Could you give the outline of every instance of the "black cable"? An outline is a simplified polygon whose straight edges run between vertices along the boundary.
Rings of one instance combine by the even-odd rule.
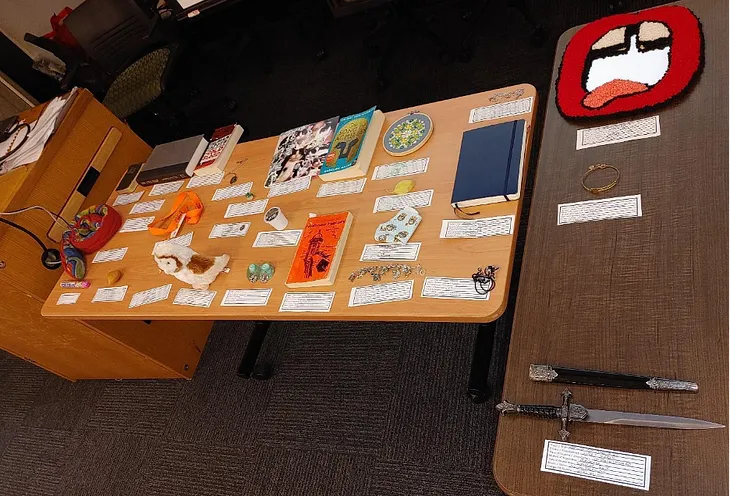
[[[4,155],[0,159],[0,163],[8,158],[19,150],[27,140],[30,134],[31,130],[30,126],[26,123],[21,123],[16,125],[12,132],[8,133],[10,137],[17,132],[23,127],[27,128],[27,131],[21,142],[14,149],[9,151]]]
[[[22,231],[33,238],[41,247],[44,251],[48,249],[39,237],[29,230],[13,222],[0,217],[0,222],[4,223]]]
[[[0,223],[3,223],[15,228],[25,233],[35,240],[43,250],[41,258],[41,262],[47,269],[54,269],[61,265],[60,254],[57,249],[51,249],[47,248],[40,238],[32,232],[24,227],[6,219],[0,217]]]

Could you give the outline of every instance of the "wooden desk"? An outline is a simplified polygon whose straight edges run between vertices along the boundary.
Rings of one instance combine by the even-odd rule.
[[[310,190],[270,199],[268,206],[279,206],[290,221],[287,229],[303,228],[310,212],[321,214],[350,210],[355,217],[334,287],[308,289],[316,291],[336,291],[336,297],[329,313],[283,313],[278,311],[284,294],[289,290],[284,284],[295,248],[251,248],[257,232],[271,230],[260,215],[223,220],[227,205],[247,200],[240,198],[215,202],[211,201],[215,189],[229,183],[195,189],[206,206],[200,224],[183,227],[179,235],[195,231],[191,247],[199,252],[211,255],[229,253],[231,273],[221,274],[210,289],[218,292],[210,308],[201,308],[173,305],[172,301],[179,288],[187,286],[172,277],[158,274],[151,252],[157,239],[146,232],[117,234],[105,248],[130,247],[123,261],[91,265],[87,277],[93,288],[83,291],[77,304],[60,306],[55,304],[62,291],[58,288],[51,293],[43,309],[43,315],[50,317],[80,317],[98,319],[183,319],[277,320],[440,321],[487,323],[496,320],[505,310],[517,234],[477,239],[439,239],[442,220],[455,218],[450,202],[462,133],[466,130],[516,119],[526,119],[529,125],[525,157],[529,157],[536,100],[535,88],[530,85],[520,85],[420,106],[433,120],[434,132],[427,144],[417,152],[404,158],[390,157],[379,145],[374,155],[364,192],[356,195],[315,198],[322,181],[314,178]],[[393,216],[394,212],[373,213],[374,199],[387,194],[401,178],[374,181],[370,179],[376,166],[420,157],[430,157],[427,173],[410,176],[416,183],[415,191],[435,189],[432,205],[418,210],[424,218],[411,241],[423,243],[418,260],[426,270],[426,276],[443,276],[469,278],[478,266],[498,265],[497,284],[488,301],[443,300],[420,298],[424,276],[415,276],[412,300],[357,307],[347,306],[352,287],[373,284],[372,280],[364,278],[352,283],[347,279],[350,273],[367,264],[359,261],[363,246],[374,241],[375,227]],[[277,140],[272,137],[238,145],[231,159],[239,177],[238,184],[253,180],[253,192],[258,199],[265,198],[268,192],[263,186]],[[532,112],[512,117],[468,124],[471,108],[507,101],[516,98],[497,95],[520,90],[523,98],[534,97]],[[226,289],[253,288],[274,288],[266,307],[224,307],[220,304]],[[130,285],[125,300],[119,303],[90,303],[96,288],[106,286],[107,271],[121,268],[125,275],[120,284]],[[169,283],[174,286],[168,301],[128,309],[129,301],[133,293]],[[242,238],[208,239],[212,226],[220,222],[251,221],[248,235]],[[251,284],[245,276],[248,263],[272,261],[277,269],[273,280],[267,284]],[[480,218],[514,214],[518,226],[522,200],[482,206]],[[414,109],[405,109],[387,113],[383,133],[389,124]],[[174,193],[168,196],[162,212],[169,210]],[[132,205],[117,208],[127,218]],[[389,282],[393,279],[388,275],[382,282]]]
[[[530,218],[503,393],[504,400],[532,404],[559,404],[562,384],[531,383],[527,375],[530,362],[684,379],[699,383],[699,394],[687,394],[571,386],[575,402],[591,408],[694,417],[728,425],[728,95],[727,3],[693,0],[683,3],[701,19],[705,38],[705,68],[697,83],[685,97],[649,115],[660,115],[661,135],[657,137],[575,151],[576,130],[600,124],[569,124],[557,112],[553,85],[549,99]],[[570,428],[574,443],[652,456],[650,495],[728,495],[728,429],[688,431],[578,423]],[[642,491],[539,471],[545,439],[558,439],[556,422],[527,418],[502,417],[499,422],[493,466],[496,482],[510,495],[635,495]],[[556,226],[557,204],[592,199],[579,182],[588,165],[602,162],[614,165],[622,171],[618,185],[603,197],[642,194],[643,217]],[[558,42],[553,77],[555,81],[562,52],[577,28],[567,31]]]

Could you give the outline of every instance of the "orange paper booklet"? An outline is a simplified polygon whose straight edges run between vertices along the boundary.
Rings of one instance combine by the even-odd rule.
[[[353,215],[349,212],[342,212],[309,218],[305,226],[285,285],[292,288],[333,285],[335,279],[352,222]]]

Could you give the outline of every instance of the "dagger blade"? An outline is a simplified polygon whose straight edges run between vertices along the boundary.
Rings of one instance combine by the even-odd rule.
[[[679,429],[712,429],[726,427],[723,425],[703,420],[676,416],[671,416],[614,411],[587,409],[588,416],[581,421],[597,423],[620,425],[629,425],[658,428]]]

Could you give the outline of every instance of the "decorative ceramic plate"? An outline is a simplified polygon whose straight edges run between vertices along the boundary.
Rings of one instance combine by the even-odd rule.
[[[418,112],[414,112],[403,117],[394,122],[387,130],[383,139],[383,146],[386,152],[394,156],[401,156],[409,154],[421,148],[431,136],[433,129],[433,124],[431,118],[426,114]]]

